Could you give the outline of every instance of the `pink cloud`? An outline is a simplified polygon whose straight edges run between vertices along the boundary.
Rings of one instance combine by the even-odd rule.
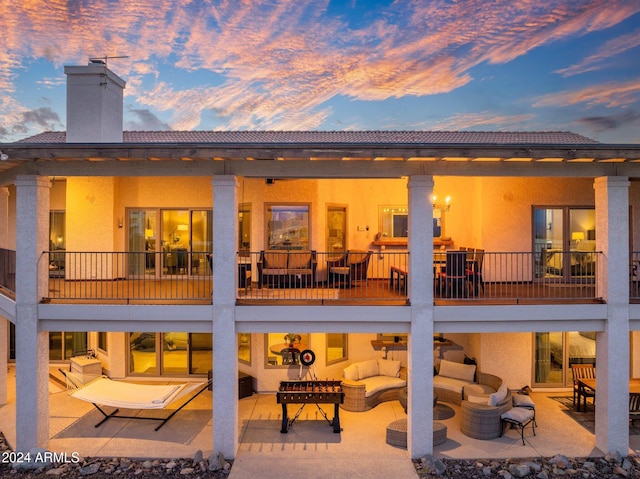
[[[355,27],[345,18],[327,16],[330,0],[309,1],[287,0],[194,2],[190,0],[93,0],[79,3],[66,0],[32,0],[28,2],[0,1],[0,24],[6,46],[0,54],[0,90],[5,97],[13,96],[23,58],[46,58],[58,67],[71,63],[85,63],[89,57],[126,55],[130,58],[110,61],[115,71],[128,81],[125,93],[143,105],[171,114],[170,124],[177,129],[198,128],[204,110],[212,110],[231,128],[316,128],[332,113],[325,103],[339,95],[365,101],[440,94],[454,91],[472,81],[471,68],[483,62],[506,63],[544,44],[611,27],[640,11],[640,3],[621,0],[587,0],[569,3],[564,0],[533,2],[526,0],[468,0],[464,2],[410,0],[393,2],[370,19],[362,17]],[[188,88],[158,71],[165,62],[187,74],[210,72],[212,83]],[[634,92],[614,94],[622,104],[636,96]],[[634,38],[619,39],[618,50],[631,47]],[[601,61],[602,51],[582,63],[587,66]]]
[[[625,82],[610,82],[571,91],[562,91],[557,93],[546,95],[534,102],[533,106],[538,107],[555,106],[555,107],[572,105],[584,103],[588,106],[603,105],[607,107],[622,107],[627,106],[637,101],[640,97],[640,78]]]
[[[481,126],[493,130],[518,130],[519,126],[527,123],[534,119],[534,114],[508,115],[499,115],[489,112],[482,112],[478,113],[474,113],[454,115],[445,120],[435,124],[429,125],[429,129],[448,131],[449,130],[464,130]],[[508,128],[502,127],[509,124]]]
[[[640,28],[635,31],[606,42],[593,53],[582,60],[582,61],[567,68],[558,70],[556,73],[558,73],[565,77],[603,68],[606,63],[610,61],[612,57],[623,53],[640,45]]]

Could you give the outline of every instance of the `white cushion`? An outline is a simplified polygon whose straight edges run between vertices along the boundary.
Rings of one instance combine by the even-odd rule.
[[[355,363],[343,369],[343,376],[345,379],[354,380],[358,380],[358,369]]]
[[[374,376],[378,376],[379,374],[378,359],[373,359],[365,361],[355,363],[357,367],[358,371],[358,380],[363,379]]]
[[[405,380],[398,378],[386,376],[373,376],[360,381],[365,384],[365,397],[369,397],[377,392],[382,391],[393,388],[400,388],[406,386],[407,384]]]
[[[451,378],[463,380],[469,382],[473,382],[476,369],[476,365],[458,363],[446,360],[443,359],[440,364],[439,375]]]
[[[531,409],[519,407],[514,407],[501,415],[501,419],[509,419],[523,424],[530,420],[534,417],[534,411]]]
[[[436,375],[433,379],[433,386],[446,390],[453,391],[459,393],[461,398],[464,387],[470,383],[463,380]]]
[[[496,390],[490,386],[478,383],[474,383],[464,387],[464,393],[465,397],[468,396],[484,397],[486,403],[489,395],[496,392]]]
[[[489,396],[488,405],[491,406],[496,406],[505,399],[508,391],[507,387],[505,382],[503,381],[498,391],[494,393]]]
[[[401,365],[401,361],[397,360],[384,360],[386,359],[378,359],[379,375],[383,376],[398,377]]]
[[[485,404],[487,404],[487,397],[485,396],[477,396],[471,395],[467,397],[467,400],[472,403]]]

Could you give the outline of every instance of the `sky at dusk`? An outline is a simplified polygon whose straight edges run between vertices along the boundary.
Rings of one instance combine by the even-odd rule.
[[[90,57],[107,57],[108,67],[126,81],[124,115],[125,130],[379,130],[572,131],[605,143],[640,143],[640,0],[261,0],[0,0],[0,142],[10,142],[47,130],[66,130],[66,88],[64,65],[86,65]]]

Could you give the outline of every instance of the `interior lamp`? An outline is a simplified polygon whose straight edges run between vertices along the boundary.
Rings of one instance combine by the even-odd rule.
[[[584,232],[580,231],[578,232],[572,232],[571,235],[571,240],[575,242],[576,246],[583,240],[585,239],[585,235]]]

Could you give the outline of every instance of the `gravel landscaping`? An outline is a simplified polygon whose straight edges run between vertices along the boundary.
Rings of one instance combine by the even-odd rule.
[[[560,454],[550,458],[522,458],[491,460],[439,460],[432,457],[426,457],[414,462],[420,479],[465,479],[498,478],[508,479],[515,478],[531,478],[540,479],[563,478],[598,479],[621,478],[640,478],[640,459],[636,454],[625,457],[615,454],[602,457],[588,458],[569,458]]]
[[[138,460],[126,458],[83,458],[76,455],[67,456],[63,454],[55,456],[46,450],[36,449],[29,452],[28,458],[21,454],[13,453],[9,448],[3,435],[0,432],[0,478],[12,478],[21,479],[42,478],[46,477],[51,478],[59,477],[67,479],[85,478],[96,479],[132,478],[141,479],[150,479],[159,477],[181,479],[197,478],[204,479],[226,479],[233,463],[221,456],[203,457],[202,452],[197,452],[193,458],[184,458],[153,460]]]

